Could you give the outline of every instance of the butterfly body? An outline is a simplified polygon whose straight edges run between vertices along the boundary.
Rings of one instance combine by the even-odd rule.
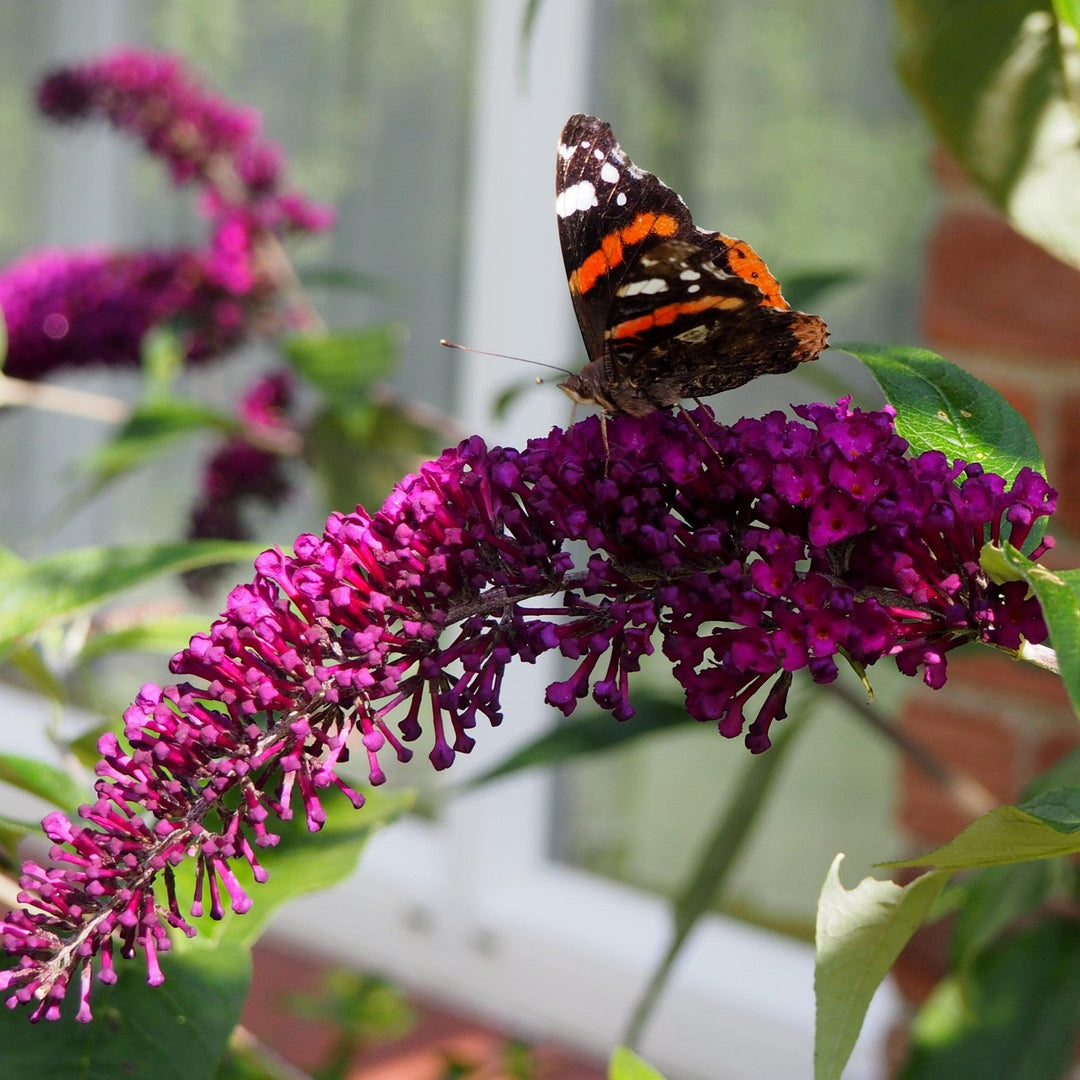
[[[575,401],[599,405],[606,412],[636,415],[733,388],[762,374],[783,373],[817,357],[827,345],[827,329],[820,317],[793,311],[781,295],[779,284],[756,253],[743,241],[697,228],[683,200],[655,176],[637,167],[616,141],[609,125],[595,117],[577,114],[568,121],[561,136],[556,171],[556,205],[561,245],[572,299],[590,362],[559,385]]]

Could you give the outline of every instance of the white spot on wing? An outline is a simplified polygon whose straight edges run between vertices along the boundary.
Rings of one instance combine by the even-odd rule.
[[[616,204],[621,207],[625,205],[627,201],[627,197],[625,193],[619,192],[616,196]]]
[[[584,211],[597,205],[595,187],[591,182],[584,180],[567,188],[558,194],[556,200],[556,213],[561,218],[566,218],[577,212]]]
[[[598,160],[603,160],[605,155],[601,149],[598,148],[593,151],[594,157]]]
[[[690,281],[696,281],[700,279],[701,275],[699,272],[691,269],[686,269],[681,272],[679,276],[681,280]]]
[[[689,293],[695,293],[699,291],[701,287],[697,284],[693,284],[688,287],[686,291]]]
[[[567,161],[572,157],[578,148],[577,145],[560,144],[558,150],[558,155],[562,160]]]
[[[632,281],[616,290],[619,297],[627,297],[639,295],[652,295],[668,291],[667,282],[660,278],[651,278]]]
[[[600,174],[602,180],[607,183],[614,184],[619,180],[620,174],[619,170],[609,162],[605,162],[601,169]]]

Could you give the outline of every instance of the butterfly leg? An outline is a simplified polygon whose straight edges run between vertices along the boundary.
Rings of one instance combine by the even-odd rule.
[[[677,406],[678,410],[712,453],[718,463],[722,466],[723,462],[715,448],[709,441],[700,427],[690,412],[688,412],[680,402]],[[706,406],[695,397],[694,399],[700,407],[705,408],[709,413],[709,415],[715,419],[711,409]]]

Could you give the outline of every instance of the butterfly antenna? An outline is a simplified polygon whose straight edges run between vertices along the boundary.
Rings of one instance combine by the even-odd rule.
[[[497,358],[506,359],[542,367],[556,371],[567,376],[574,375],[572,371],[558,366],[530,359],[475,348],[452,342],[445,338],[440,340],[440,345],[449,348]]]

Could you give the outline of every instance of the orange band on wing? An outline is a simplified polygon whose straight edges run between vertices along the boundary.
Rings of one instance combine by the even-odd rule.
[[[589,292],[599,279],[624,260],[624,245],[637,244],[652,235],[668,239],[678,231],[679,225],[675,218],[667,214],[639,213],[629,225],[608,234],[602,239],[600,248],[589,255],[571,275],[569,280],[571,291],[580,295]]]
[[[764,295],[768,305],[783,310],[789,310],[790,306],[782,297],[779,283],[769,270],[762,259],[746,242],[717,233],[716,237],[728,246],[727,258],[729,270],[740,277],[756,286]]]
[[[670,325],[678,318],[685,315],[693,315],[712,308],[733,310],[745,306],[747,301],[739,297],[713,295],[686,302],[674,303],[657,308],[647,315],[623,322],[611,328],[607,335],[617,340],[636,336],[656,326]]]

